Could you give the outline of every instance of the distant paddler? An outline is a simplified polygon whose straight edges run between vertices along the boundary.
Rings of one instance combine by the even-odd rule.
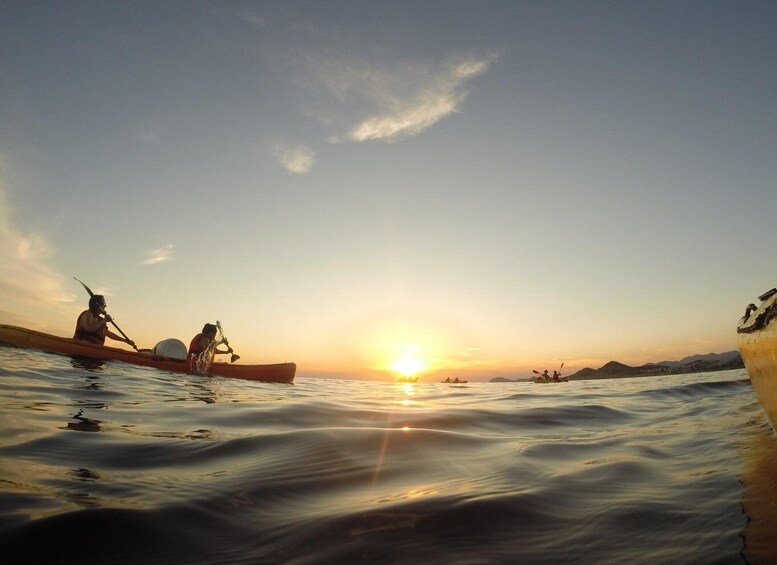
[[[535,379],[536,382],[548,382],[552,379],[551,378],[546,368],[542,373],[537,372],[539,371],[533,370],[533,373],[540,375],[540,376]]]
[[[553,382],[565,382],[569,380],[568,376],[563,378],[561,376],[561,370],[566,363],[562,362],[558,371],[554,370],[552,377],[549,374],[547,369],[541,373],[536,370],[531,371],[539,376],[534,379],[534,382],[540,383]]]

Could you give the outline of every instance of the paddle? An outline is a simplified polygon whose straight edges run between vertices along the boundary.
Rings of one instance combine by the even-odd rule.
[[[218,330],[222,337],[222,342],[227,346],[230,353],[232,353],[230,362],[233,363],[241,357],[239,355],[235,354],[229,343],[227,339],[223,334],[223,329],[219,321],[217,319],[216,323]]]
[[[130,344],[135,350],[139,352],[139,350],[135,344],[119,327],[112,318],[111,322],[116,329]],[[89,294],[91,298],[95,295],[88,286],[77,278],[73,277],[74,279],[82,285]],[[104,309],[100,308],[103,314],[107,314]]]
[[[550,378],[547,374],[540,373],[540,372],[536,370],[532,370],[532,372],[538,375],[540,375],[540,377],[537,377],[542,379],[542,381],[545,381]]]
[[[565,363],[566,362],[562,362],[559,369],[559,375],[561,371],[561,370],[563,367]],[[541,374],[540,372],[536,370],[532,370],[533,373],[537,374]]]

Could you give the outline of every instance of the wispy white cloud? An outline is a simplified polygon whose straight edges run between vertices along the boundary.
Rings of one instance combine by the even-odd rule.
[[[345,122],[344,133],[332,138],[334,142],[346,140],[357,142],[373,140],[391,141],[418,134],[445,118],[459,111],[468,93],[465,87],[468,81],[486,72],[497,57],[496,53],[484,56],[457,57],[438,64],[411,62],[387,67],[356,60],[326,59],[317,55],[308,59],[308,71],[314,74],[317,86],[330,94],[341,108]],[[332,117],[319,112],[322,122],[331,121]]]
[[[48,265],[54,254],[44,234],[33,231],[23,231],[13,225],[11,220],[13,216],[7,203],[6,190],[3,180],[3,158],[0,154],[0,262],[3,266],[0,270],[0,306],[12,310],[18,308],[19,303],[43,305],[66,305],[76,301],[76,295],[65,290],[66,278],[58,273]]]
[[[315,163],[316,152],[304,145],[287,146],[283,145],[276,145],[273,149],[273,153],[282,166],[291,173],[302,174],[309,172]]]
[[[167,245],[161,248],[153,249],[146,253],[146,259],[140,263],[144,265],[154,265],[172,260],[174,251],[174,245],[169,243]]]
[[[415,88],[407,94],[403,93],[404,88],[395,93],[390,91],[379,92],[375,99],[378,103],[377,112],[356,124],[348,131],[347,136],[350,140],[358,142],[372,140],[392,141],[402,137],[416,135],[446,117],[458,111],[467,94],[463,87],[468,80],[486,71],[489,65],[487,60],[468,59],[454,64],[448,64],[428,77],[414,82]]]

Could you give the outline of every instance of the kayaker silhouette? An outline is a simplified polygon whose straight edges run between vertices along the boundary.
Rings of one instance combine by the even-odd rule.
[[[107,324],[112,321],[111,316],[105,311],[107,307],[105,299],[103,295],[94,295],[89,298],[88,309],[82,312],[78,317],[74,334],[73,339],[100,345],[103,345],[106,337],[128,344],[136,349],[135,343],[131,340],[115,334],[108,329]]]

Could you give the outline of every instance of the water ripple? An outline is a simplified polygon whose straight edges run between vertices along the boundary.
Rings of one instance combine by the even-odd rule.
[[[567,383],[562,387],[539,387],[529,383],[470,383],[454,387],[436,382],[408,385],[299,378],[293,387],[177,374],[113,363],[91,366],[59,356],[0,347],[0,455],[5,469],[0,482],[0,542],[9,563],[311,563],[334,562],[426,563],[745,563],[746,546],[763,555],[775,550],[761,502],[777,498],[763,470],[777,451],[773,435],[744,371],[665,377]],[[746,494],[760,486],[757,499]]]

